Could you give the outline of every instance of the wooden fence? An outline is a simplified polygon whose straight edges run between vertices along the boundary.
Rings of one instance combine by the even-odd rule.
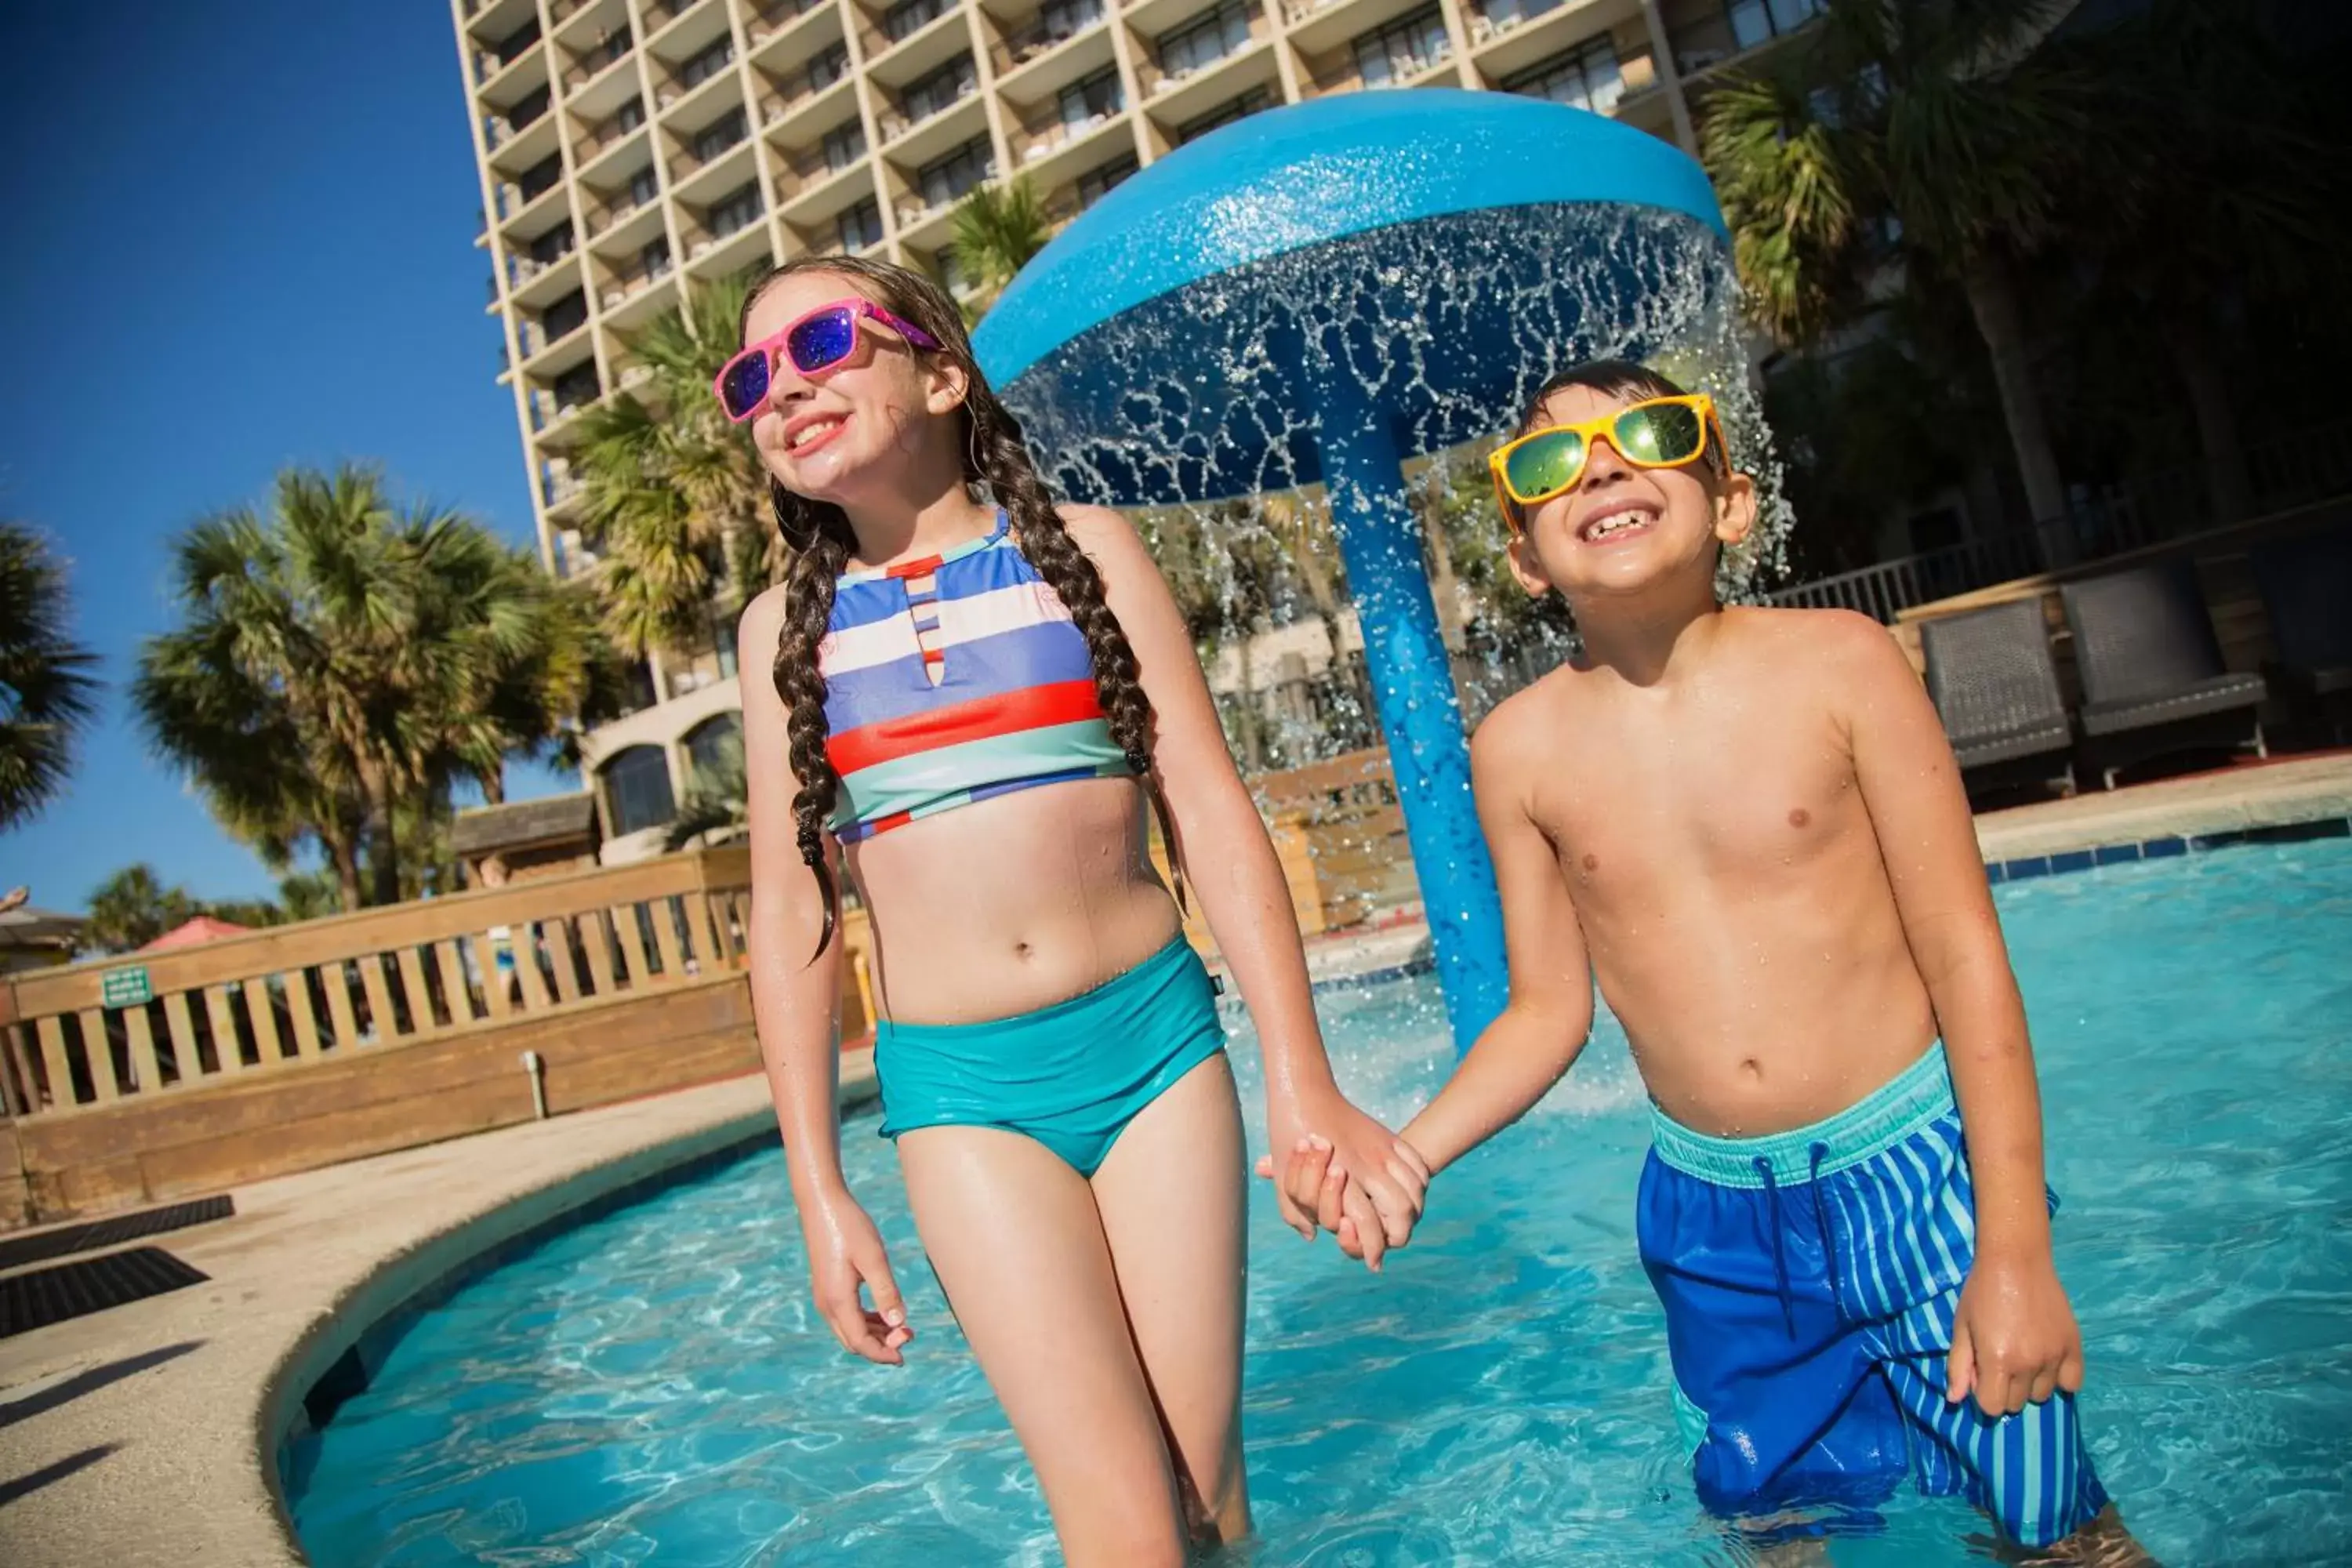
[[[1306,867],[1311,874],[1323,929],[1339,929],[1360,924],[1379,911],[1416,900],[1419,892],[1389,755],[1384,747],[1373,747],[1292,770],[1259,775],[1250,781],[1263,814],[1279,828],[1286,826],[1304,840]]]
[[[758,1064],[746,965],[750,888],[748,853],[739,847],[680,855],[260,931],[188,949],[20,974],[0,987],[0,1226],[167,1198],[755,1069]],[[871,930],[861,910],[845,917],[845,1040],[871,1033]]]

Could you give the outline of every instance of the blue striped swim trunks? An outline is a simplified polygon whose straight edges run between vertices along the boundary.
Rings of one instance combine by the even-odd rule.
[[[1865,1100],[1821,1123],[1759,1139],[1722,1139],[1694,1132],[1654,1110],[1654,1145],[1642,1179],[1637,1232],[1644,1265],[1665,1309],[1678,1419],[1702,1502],[1717,1512],[1749,1516],[1825,1504],[1864,1510],[1886,1498],[1907,1473],[1927,1495],[1964,1495],[2024,1546],[2047,1546],[2088,1523],[2108,1501],[2084,1448],[2074,1397],[2063,1394],[1998,1420],[1943,1396],[1954,1311],[1975,1251],[1972,1179],[1941,1045]]]

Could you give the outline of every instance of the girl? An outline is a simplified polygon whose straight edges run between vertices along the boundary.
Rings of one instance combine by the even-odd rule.
[[[1287,890],[1263,826],[1233,766],[1181,618],[1141,542],[1115,512],[1051,503],[1010,416],[985,384],[953,304],[919,275],[883,263],[827,257],[778,268],[749,297],[740,353],[717,382],[730,417],[749,423],[794,562],[789,580],[745,610],[740,640],[747,669],[772,662],[774,682],[744,681],[755,1010],[821,1310],[848,1351],[892,1365],[914,1334],[875,1226],[844,1185],[835,1113],[836,867],[845,863],[873,916],[883,1012],[875,1047],[884,1108],[929,1262],[1033,1464],[1072,1565],[1181,1563],[1191,1539],[1232,1540],[1248,1529],[1238,1429],[1245,1185],[1241,1123],[1209,978],[1181,935],[1178,908],[1148,860],[1145,801],[1158,805],[1175,862],[1209,869],[1192,884],[1265,1044],[1269,1133],[1276,1148],[1319,1135],[1364,1189],[1354,1216],[1375,1247],[1406,1239],[1427,1177],[1417,1157],[1338,1093],[1319,1038]],[[1310,1221],[1285,1198],[1284,1218],[1310,1236]]]

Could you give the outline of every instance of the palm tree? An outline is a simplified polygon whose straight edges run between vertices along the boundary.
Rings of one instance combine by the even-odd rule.
[[[30,819],[62,790],[70,769],[78,736],[92,719],[97,682],[89,673],[97,657],[65,634],[68,602],[65,569],[40,536],[16,523],[0,521],[0,832]]]
[[[583,413],[577,470],[583,483],[585,531],[599,553],[604,625],[614,642],[633,658],[656,647],[694,647],[709,635],[713,599],[739,605],[768,582],[780,580],[786,563],[772,521],[767,477],[743,432],[725,420],[709,392],[712,380],[739,347],[738,325],[751,280],[740,277],[697,287],[682,304],[656,318],[627,347],[633,363],[647,372],[643,396],[628,389]]]
[[[2065,495],[2044,409],[2032,372],[2015,269],[2021,258],[2046,244],[2062,226],[2071,169],[2118,165],[2115,93],[2075,47],[2042,38],[2054,9],[2048,0],[1971,0],[1971,4],[1896,5],[1887,0],[1828,0],[1822,22],[1782,57],[1788,68],[1729,84],[1706,100],[1701,150],[1733,233],[1735,259],[1755,316],[1785,342],[1811,342],[1859,308],[1877,259],[1887,249],[1958,281],[1989,356],[2011,447],[2035,521],[2064,514]]]
[[[951,249],[959,269],[977,290],[965,308],[968,319],[975,321],[1053,237],[1053,222],[1031,181],[1024,174],[1008,181],[977,187],[963,199],[954,214]]]
[[[114,873],[90,893],[82,940],[89,948],[102,952],[123,952],[143,946],[204,911],[204,906],[179,886],[165,887],[148,865],[140,862]]]
[[[605,679],[591,672],[611,659],[594,642],[581,594],[547,584],[526,557],[499,543],[471,519],[429,507],[393,508],[375,472],[346,465],[331,475],[296,468],[282,474],[268,517],[245,509],[201,521],[176,543],[175,573],[184,624],[145,646],[133,700],[156,746],[204,787],[217,817],[282,870],[307,841],[318,843],[335,869],[347,909],[361,904],[362,841],[373,902],[395,902],[417,879],[404,876],[399,847],[404,830],[429,842],[454,779],[470,777],[496,798],[507,752],[546,747]]]

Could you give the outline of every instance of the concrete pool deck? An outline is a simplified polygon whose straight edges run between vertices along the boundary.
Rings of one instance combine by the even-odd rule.
[[[211,1278],[201,1285],[0,1340],[0,1562],[26,1568],[277,1568],[303,1562],[283,1522],[275,1490],[275,1448],[286,1414],[377,1322],[472,1259],[584,1205],[622,1196],[678,1167],[774,1132],[764,1081],[756,1075],[237,1188],[235,1217],[150,1239]],[[2195,839],[2352,817],[2352,752],[2288,760],[2023,807],[1978,819],[1987,860],[2063,854],[2169,837]],[[1317,981],[1384,973],[1401,963],[1426,928],[1408,918],[1381,929],[1310,942]],[[845,1058],[845,1100],[871,1095],[870,1058]]]

